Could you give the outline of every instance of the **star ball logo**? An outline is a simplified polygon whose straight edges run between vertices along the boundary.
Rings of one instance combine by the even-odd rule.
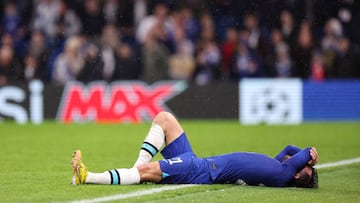
[[[186,89],[186,83],[181,81],[172,82],[158,82],[150,86],[142,82],[115,82],[109,85],[103,82],[96,82],[85,85],[83,83],[75,82],[67,84],[64,90],[63,96],[57,114],[57,119],[65,123],[76,122],[94,121],[97,122],[125,122],[138,123],[146,120],[150,120],[154,118],[159,111],[170,111],[164,103]]]
[[[244,79],[240,84],[239,90],[240,92],[240,121],[245,124],[257,124],[261,123],[274,124],[299,124],[302,120],[302,85],[300,80],[292,79],[280,79],[276,80],[266,79]]]

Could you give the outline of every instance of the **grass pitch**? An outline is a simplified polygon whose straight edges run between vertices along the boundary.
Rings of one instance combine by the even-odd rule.
[[[74,186],[70,185],[71,172],[70,161],[73,150],[78,148],[82,150],[85,163],[90,171],[99,172],[111,169],[129,167],[133,165],[144,137],[150,127],[150,123],[134,125],[120,124],[116,125],[76,124],[68,125],[51,122],[47,122],[39,126],[33,125],[19,125],[12,123],[6,123],[0,124],[0,202],[64,202],[102,197],[117,194],[125,194],[162,187],[162,185],[149,184],[126,186],[106,186],[94,185]],[[263,153],[274,156],[287,144],[294,144],[301,147],[316,146],[320,156],[320,163],[324,163],[353,158],[360,157],[360,123],[310,123],[297,126],[242,126],[236,121],[181,121],[194,150],[198,156],[208,156],[237,151],[251,151]],[[319,170],[320,189],[278,188],[256,187],[228,185],[202,185],[125,199],[120,201],[131,202],[297,202],[303,201],[320,202],[360,202],[360,163],[351,165]],[[154,159],[161,159],[159,154]]]

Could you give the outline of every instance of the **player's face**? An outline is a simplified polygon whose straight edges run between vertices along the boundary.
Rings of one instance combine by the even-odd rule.
[[[304,167],[302,170],[305,174],[306,172],[311,178],[312,174],[312,168],[309,166]]]
[[[305,166],[304,168],[295,175],[295,179],[297,179],[301,177],[302,175],[307,174],[311,177],[312,175],[312,168],[309,166]]]

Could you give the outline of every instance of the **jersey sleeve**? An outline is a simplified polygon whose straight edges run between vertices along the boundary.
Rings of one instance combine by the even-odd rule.
[[[289,164],[288,165],[293,168],[297,171],[305,166],[311,160],[310,151],[311,148],[305,148],[305,149],[299,152],[294,155],[289,159],[283,163]]]
[[[275,160],[276,159],[281,162],[283,162],[286,155],[292,156],[301,151],[301,149],[293,145],[289,145],[285,147],[279,154],[275,156]]]

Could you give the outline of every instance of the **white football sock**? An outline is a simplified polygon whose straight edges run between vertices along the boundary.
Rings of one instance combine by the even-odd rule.
[[[109,184],[111,183],[111,179],[110,175],[108,171],[101,173],[96,173],[88,172],[88,174],[86,178],[86,183],[95,184]]]
[[[141,147],[138,158],[134,165],[134,167],[136,167],[142,164],[150,162],[152,158],[156,155],[163,145],[165,141],[165,135],[163,129],[158,124],[154,123],[153,123],[146,137],[142,146]]]
[[[140,183],[140,175],[137,168],[131,168],[129,169],[116,169],[108,171],[106,171],[102,173],[96,173],[88,172],[87,178],[86,179],[86,183],[91,184],[119,184],[123,185],[134,184]]]

